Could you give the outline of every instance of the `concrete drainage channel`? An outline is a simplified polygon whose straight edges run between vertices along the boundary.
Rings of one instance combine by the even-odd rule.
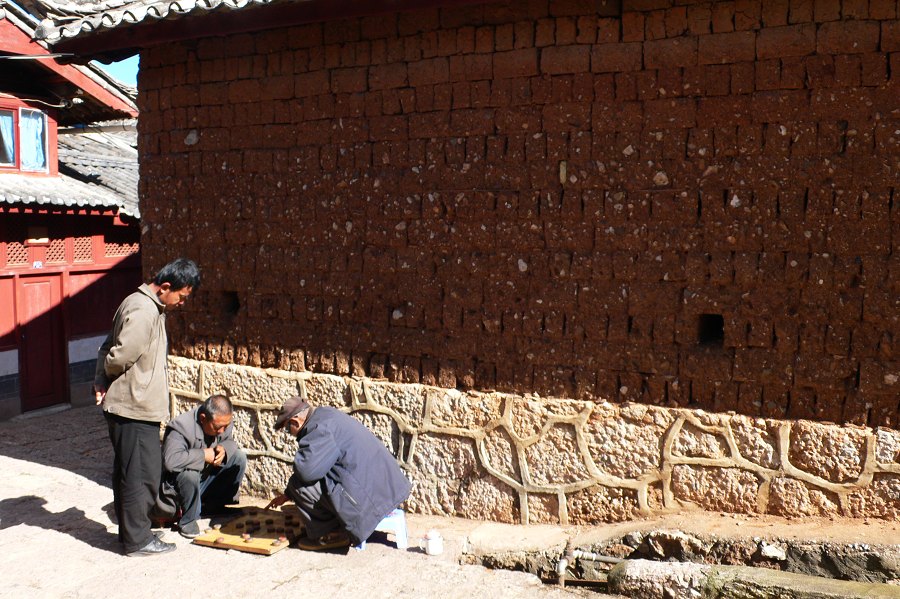
[[[753,538],[720,538],[713,535],[694,535],[675,530],[654,530],[647,532],[631,532],[623,536],[588,545],[570,542],[561,551],[558,547],[547,550],[469,556],[469,560],[487,567],[531,572],[549,584],[590,587],[600,592],[617,594],[636,599],[753,598],[775,597],[793,599],[847,598],[900,599],[900,545],[878,545]]]

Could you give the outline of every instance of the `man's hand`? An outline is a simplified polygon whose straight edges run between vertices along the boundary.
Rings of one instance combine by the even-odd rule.
[[[104,401],[107,390],[106,388],[96,384],[94,384],[93,389],[95,396],[95,401],[97,406],[102,405],[103,401]]]
[[[204,459],[205,463],[215,466],[220,466],[224,463],[226,456],[226,452],[224,446],[218,445],[211,448],[204,448]]]
[[[278,495],[269,502],[265,507],[265,509],[269,509],[279,507],[288,501],[288,497],[283,493]]]

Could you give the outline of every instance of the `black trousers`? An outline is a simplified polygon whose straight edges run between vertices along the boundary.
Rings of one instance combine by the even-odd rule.
[[[104,412],[114,453],[113,480],[114,505],[119,527],[119,539],[123,544],[126,553],[137,550],[150,543],[153,538],[150,515],[160,485],[162,466],[162,456],[160,438],[160,423],[134,420]]]

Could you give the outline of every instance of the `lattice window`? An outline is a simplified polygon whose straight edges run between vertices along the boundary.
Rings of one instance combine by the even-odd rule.
[[[139,251],[139,243],[119,243],[107,241],[105,243],[105,255],[108,257],[115,257],[132,255]]]
[[[46,261],[49,263],[57,263],[66,262],[66,244],[64,239],[52,239],[46,251]]]
[[[93,262],[93,246],[91,237],[76,237],[74,240],[74,262]]]
[[[29,258],[29,250],[23,243],[17,242],[9,242],[7,245],[7,257],[9,265],[17,265],[28,264]]]

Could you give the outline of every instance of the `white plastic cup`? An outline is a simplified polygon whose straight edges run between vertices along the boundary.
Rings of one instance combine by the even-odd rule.
[[[443,539],[439,531],[432,529],[427,532],[424,538],[425,551],[427,555],[440,555],[443,551]]]

